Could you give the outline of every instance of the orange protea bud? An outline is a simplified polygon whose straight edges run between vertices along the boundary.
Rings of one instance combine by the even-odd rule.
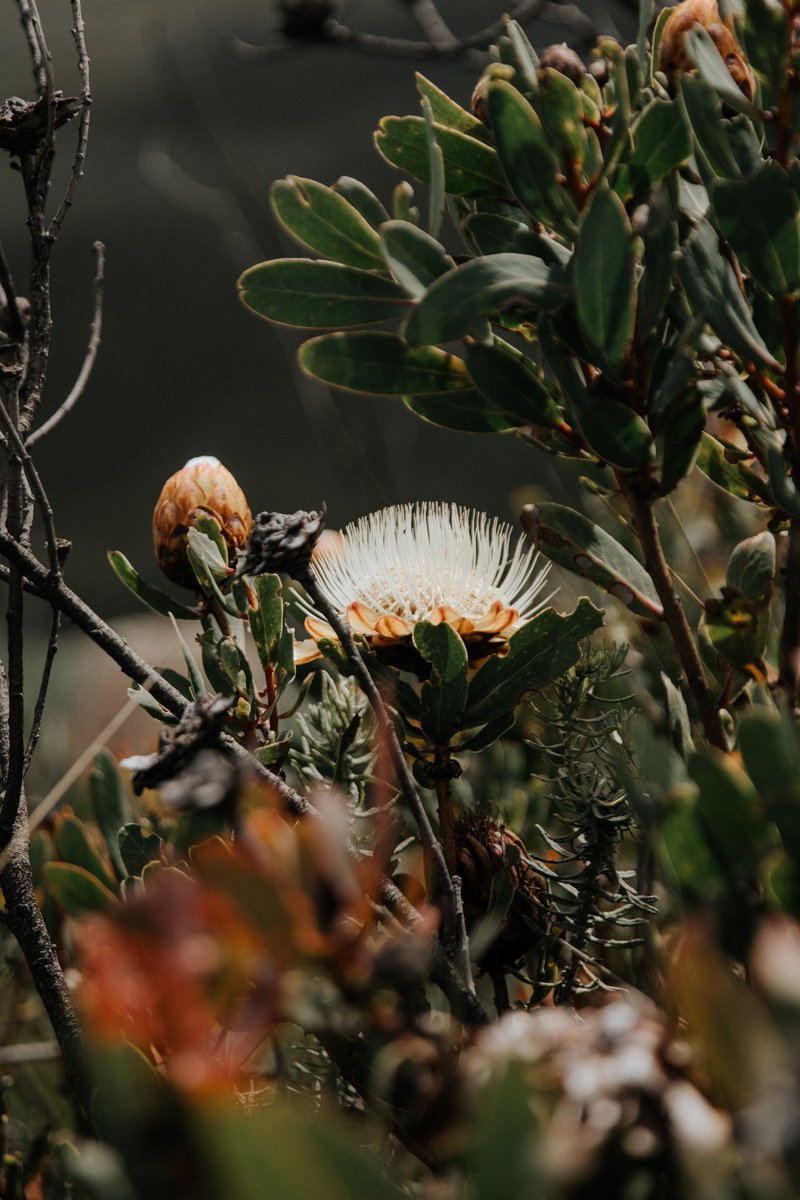
[[[746,97],[752,101],[755,94],[754,78],[736,38],[731,19],[722,19],[716,0],[682,0],[672,10],[663,27],[659,50],[659,68],[666,73],[673,88],[678,74],[695,69],[686,49],[686,33],[698,23],[704,27],[715,44],[732,77]]]
[[[201,456],[189,460],[183,468],[171,476],[164,485],[155,508],[153,518],[154,547],[159,566],[171,581],[182,586],[196,587],[196,580],[187,556],[187,534],[201,516],[213,517],[219,524],[231,558],[235,559],[237,552],[246,547],[253,522],[245,495],[232,474],[213,456]]]

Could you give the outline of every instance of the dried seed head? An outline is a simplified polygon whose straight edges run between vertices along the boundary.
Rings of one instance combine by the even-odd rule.
[[[552,922],[552,909],[544,878],[529,865],[528,851],[519,836],[484,814],[467,813],[456,824],[456,853],[458,872],[462,880],[462,895],[468,928],[484,919],[490,910],[498,878],[506,870],[514,888],[514,895],[495,939],[482,958],[481,967],[490,973],[509,968],[541,942],[543,936],[538,930],[546,931]]]
[[[256,575],[268,572],[284,573],[298,579],[304,574],[309,565],[313,551],[323,529],[325,509],[324,504],[320,511],[298,511],[292,514],[273,513],[264,512],[257,515],[248,547],[246,559],[238,574]]]
[[[196,587],[196,580],[187,555],[188,532],[202,516],[213,517],[219,524],[231,558],[235,560],[237,553],[246,546],[253,522],[245,495],[232,474],[213,456],[201,456],[189,460],[184,467],[169,478],[163,487],[154,511],[153,520],[154,547],[159,566],[171,581],[182,586]]]

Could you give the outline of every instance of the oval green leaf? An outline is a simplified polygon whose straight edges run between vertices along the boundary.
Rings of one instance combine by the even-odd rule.
[[[420,719],[423,731],[433,743],[447,744],[458,728],[467,701],[468,654],[462,638],[446,621],[436,625],[425,621],[416,623],[413,633],[414,645],[421,655],[431,666],[431,677],[422,685]]]
[[[369,324],[399,316],[409,302],[407,294],[393,281],[374,273],[330,262],[301,259],[279,259],[257,265],[247,270],[238,281],[239,293],[244,304],[258,315],[274,322],[296,327],[316,329]]]
[[[419,346],[453,340],[467,334],[479,318],[497,312],[510,305],[529,305],[533,309],[553,310],[562,306],[569,298],[563,267],[546,265],[541,259],[525,254],[507,253],[473,259],[453,269],[432,284],[410,315],[404,331],[409,344]]]
[[[301,243],[316,252],[337,262],[360,268],[370,269],[381,266],[380,244],[378,235],[359,210],[338,191],[309,179],[290,176],[284,180],[277,181],[272,185],[271,199],[276,214],[288,231]]]
[[[495,196],[506,194],[507,186],[501,165],[494,150],[471,136],[435,123],[434,128],[437,142],[442,152],[445,170],[445,190],[450,195]],[[430,183],[430,164],[424,118],[417,117],[390,117],[382,118],[375,136],[376,146],[381,155],[390,163],[425,183]]]
[[[412,347],[399,335],[388,333],[353,332],[328,334],[311,340],[300,349],[299,359],[301,367],[313,377],[346,390],[378,395],[423,395],[469,389],[472,385],[463,361],[433,346]]]
[[[562,505],[546,502],[536,506],[527,506],[523,511],[523,524],[538,549],[554,562],[587,579],[618,599],[640,616],[662,618],[663,611],[652,581],[642,565],[618,542],[601,528],[579,513]]]
[[[43,875],[48,891],[68,916],[82,916],[89,913],[106,912],[117,904],[117,900],[113,893],[89,871],[82,867],[68,863],[56,862],[48,862],[43,865]]]
[[[578,316],[583,335],[596,363],[613,374],[617,374],[623,365],[626,351],[633,334],[636,296],[634,270],[635,264],[630,224],[622,201],[606,186],[596,191],[586,214],[582,219],[579,238],[574,258]]]

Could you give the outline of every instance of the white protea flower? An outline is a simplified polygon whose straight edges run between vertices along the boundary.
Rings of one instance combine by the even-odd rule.
[[[455,504],[427,503],[392,506],[361,518],[316,549],[310,566],[318,586],[339,614],[346,618],[353,632],[369,640],[371,648],[392,660],[392,652],[410,641],[416,622],[448,623],[465,639],[471,662],[505,650],[508,637],[533,616],[550,598],[539,599],[549,568],[538,566],[538,555],[504,522]],[[313,640],[298,646],[298,662],[318,657],[317,640],[336,637],[332,629],[312,607],[306,606],[306,628]]]

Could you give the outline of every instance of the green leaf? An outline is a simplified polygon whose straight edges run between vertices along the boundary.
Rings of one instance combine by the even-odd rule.
[[[438,144],[442,152],[445,170],[445,191],[451,195],[488,196],[502,195],[508,190],[505,178],[495,151],[477,139],[435,123],[434,127]],[[375,136],[376,146],[380,154],[390,163],[425,183],[430,183],[430,168],[424,119],[420,117],[390,117],[382,118]]]
[[[70,864],[81,867],[101,882],[104,886],[113,891],[116,887],[116,883],[90,842],[84,825],[77,817],[70,813],[61,813],[57,817],[53,833],[56,852],[59,858]]]
[[[176,601],[156,587],[148,583],[141,577],[121,551],[107,551],[108,562],[120,580],[129,590],[149,607],[161,615],[168,616],[171,612],[178,620],[199,620],[199,612]]]
[[[117,836],[119,830],[131,816],[130,809],[115,760],[107,750],[103,749],[96,754],[89,782],[93,816],[105,840],[112,863],[120,878],[125,877],[126,871],[119,850]]]
[[[50,894],[68,916],[82,916],[87,914],[107,911],[117,904],[117,900],[113,893],[92,873],[81,866],[60,862],[48,862],[43,865],[43,877]]]
[[[769,605],[762,600],[754,600],[737,593],[731,594],[725,588],[722,599],[710,599],[706,601],[703,622],[703,629],[715,651],[727,666],[732,667],[750,677],[764,681],[767,672],[762,659],[767,646],[770,622]]]
[[[581,223],[580,235],[574,257],[578,316],[582,332],[596,363],[614,375],[622,368],[627,348],[633,335],[636,293],[634,273],[634,254],[630,224],[623,203],[611,190],[604,186],[597,190]]]
[[[739,728],[739,745],[744,765],[764,804],[768,816],[777,826],[785,848],[796,864],[800,862],[800,743],[797,730],[788,714],[783,716],[763,710],[753,710],[742,719]]]
[[[299,259],[278,259],[251,267],[238,281],[240,296],[244,304],[259,316],[284,325],[307,328],[329,328],[373,323],[402,315],[409,302],[408,296],[394,281],[374,273],[328,262]]]
[[[718,859],[712,852],[707,842],[695,799],[685,794],[673,793],[673,802],[660,821],[660,854],[667,877],[677,889],[691,899],[706,901],[718,898],[725,888],[726,880]]]
[[[258,607],[249,610],[249,625],[254,641],[258,658],[263,667],[277,664],[279,647],[284,630],[284,606],[281,577],[276,574],[266,574],[258,575],[253,582]]]
[[[389,219],[389,215],[385,208],[371,190],[358,180],[347,175],[339,178],[333,186],[333,190],[343,196],[365,219],[376,230]]]
[[[447,744],[457,729],[466,704],[467,694],[468,655],[462,637],[446,622],[435,624],[423,621],[415,624],[413,632],[414,645],[421,655],[431,666],[431,677],[422,685],[420,721],[423,730],[432,743]]]
[[[778,90],[784,85],[792,40],[790,34],[788,11],[783,6],[770,0],[748,0],[745,11],[744,34],[748,63],[763,82]]]
[[[172,623],[182,651],[191,688],[190,699],[194,699],[205,694],[206,690],[204,679],[187,644],[179,631],[175,618],[171,615]]]
[[[424,395],[462,390],[472,386],[463,361],[433,346],[411,346],[399,335],[388,333],[355,332],[330,334],[312,339],[301,348],[299,358],[301,367],[313,377],[346,390],[378,395]]]
[[[544,132],[559,160],[564,165],[583,165],[587,155],[587,137],[583,122],[583,106],[580,93],[571,79],[551,66],[539,71],[535,110],[541,121]]]
[[[679,104],[671,101],[654,100],[644,110],[633,128],[634,150],[628,164],[638,189],[653,187],[689,158],[692,148],[688,127]]]
[[[638,615],[658,619],[664,614],[652,581],[643,566],[616,540],[586,517],[562,505],[547,502],[524,509],[525,527],[538,549],[554,562],[587,579],[615,597]]]
[[[727,105],[737,111],[752,116],[757,116],[756,110],[739,88],[730,73],[717,47],[706,29],[696,22],[694,27],[685,33],[685,44],[687,52],[697,68],[700,75],[714,90]]]
[[[460,740],[455,747],[456,752],[468,751],[472,753],[479,753],[486,749],[512,728],[516,720],[516,711],[512,710],[499,716],[481,729],[464,740]]]
[[[423,75],[418,72],[415,76],[417,88],[421,96],[429,101],[434,120],[444,127],[478,138],[485,136],[485,130],[480,121],[454,101]]]
[[[429,162],[429,210],[428,231],[432,238],[438,237],[444,213],[445,201],[445,171],[443,155],[436,136],[436,130],[430,102],[423,96],[422,105]]]
[[[712,174],[725,179],[736,179],[742,174],[733,153],[726,132],[728,124],[722,117],[722,105],[714,90],[701,78],[686,73],[681,80],[681,96],[697,148]]]
[[[385,261],[398,283],[407,293],[415,298],[419,298],[434,281],[454,267],[454,261],[446,252],[441,244],[428,234],[404,221],[386,222],[380,229]]]
[[[716,184],[711,192],[715,218],[721,232],[730,243],[743,265],[766,290],[776,296],[792,293],[800,287],[800,201],[785,171],[776,162],[770,162],[746,179]]]
[[[276,214],[286,228],[299,242],[325,257],[352,267],[369,269],[381,266],[380,245],[378,235],[361,213],[340,192],[309,179],[291,176],[284,180],[277,181],[272,185],[271,198]]]
[[[757,474],[743,463],[754,460],[753,456],[734,447],[726,445],[705,431],[701,437],[697,460],[697,467],[718,486],[735,497],[752,502],[767,498],[768,492],[767,484]]]
[[[140,876],[145,867],[150,862],[159,862],[161,858],[162,839],[155,833],[146,834],[138,823],[131,822],[119,830],[118,837],[119,850],[127,872],[128,876]]]
[[[582,433],[587,443],[600,459],[624,470],[634,470],[647,464],[651,456],[653,441],[650,431],[643,419],[626,405],[610,396],[595,393],[582,396],[578,408],[578,414]]]
[[[525,209],[549,228],[571,235],[575,232],[576,208],[571,196],[559,183],[560,165],[551,148],[539,117],[525,98],[510,84],[503,80],[495,80],[489,86],[487,93],[488,113],[499,157],[513,193]]]
[[[694,309],[702,313],[706,321],[720,338],[746,363],[754,359],[766,365],[770,369],[780,373],[781,368],[768,349],[755,326],[749,307],[741,293],[732,267],[721,253],[716,233],[707,221],[701,220],[678,261],[678,271],[687,295]]]
[[[469,215],[464,222],[464,231],[470,242],[481,255],[491,255],[515,249],[515,240],[518,234],[529,232],[529,227],[522,220],[491,213],[477,212]]]
[[[127,692],[128,697],[150,715],[165,725],[176,725],[178,719],[158,702],[148,691],[135,683]]]
[[[503,657],[493,656],[477,671],[469,686],[468,703],[462,722],[463,729],[487,724],[516,707],[523,697],[541,689],[575,663],[580,655],[580,642],[602,625],[604,615],[588,599],[581,599],[572,614],[562,615],[551,608],[544,610],[524,625],[508,640],[508,653]]]
[[[678,753],[685,760],[694,749],[694,745],[691,730],[691,724],[686,702],[682,693],[665,672],[661,672],[661,680],[664,687],[668,727],[672,743]]]
[[[689,758],[688,771],[699,790],[696,810],[703,826],[706,841],[725,872],[747,877],[755,873],[764,837],[764,823],[760,813],[757,794],[746,774],[729,757],[708,748],[703,755],[696,753]]]
[[[467,433],[502,433],[514,428],[516,423],[511,421],[476,389],[469,389],[444,395],[404,397],[405,406],[422,419],[440,427]]]
[[[706,423],[706,414],[701,395],[694,387],[689,387],[674,397],[659,416],[659,427],[662,431],[661,450],[661,481],[659,491],[661,495],[667,495],[691,472],[697,459]]]
[[[453,269],[433,283],[411,313],[405,327],[405,337],[411,345],[420,346],[450,341],[467,334],[481,317],[501,311],[506,306],[553,309],[561,306],[570,298],[562,268],[549,266],[540,259],[526,254],[507,253],[473,259]]]
[[[768,531],[763,531],[740,542],[735,548],[728,563],[726,578],[727,586],[752,599],[769,598],[773,593],[776,567],[776,548],[774,535]]]
[[[563,414],[559,405],[535,371],[533,364],[507,343],[497,338],[493,344],[472,343],[468,348],[466,358],[467,369],[477,387],[501,411],[520,423],[553,428],[564,428]]]

